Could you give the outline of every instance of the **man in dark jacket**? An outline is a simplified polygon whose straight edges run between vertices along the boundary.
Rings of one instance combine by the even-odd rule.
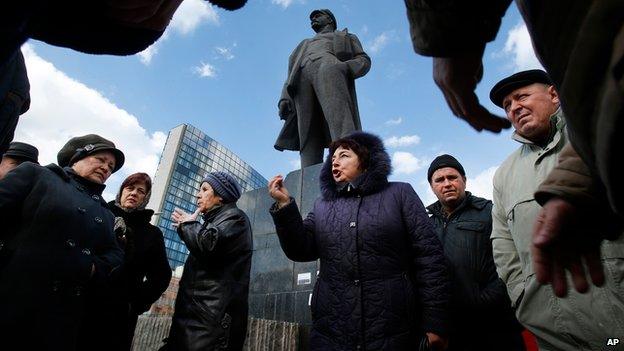
[[[556,266],[568,267],[583,258],[597,263],[598,267],[588,267],[592,280],[599,286],[606,280],[599,260],[595,260],[602,238],[614,239],[620,236],[624,218],[624,183],[620,179],[620,170],[624,114],[624,15],[624,0],[592,1],[588,0],[554,1],[515,0],[526,23],[537,55],[560,95],[562,109],[565,114],[570,142],[562,152],[561,163],[554,168],[535,197],[544,207],[539,216],[534,234],[534,265],[537,278],[543,283],[552,281],[558,291],[565,290],[567,282],[557,271]],[[497,132],[511,126],[505,119],[493,115],[480,104],[474,91],[483,74],[482,57],[486,43],[494,39],[511,0],[497,0],[474,2],[458,1],[405,0],[414,50],[421,55],[433,56],[434,78],[454,114],[464,119],[479,131],[484,129]],[[578,229],[599,222],[613,221],[614,214],[620,216],[610,232],[590,232]],[[582,292],[587,285],[584,270],[571,270],[576,286]],[[589,210],[601,207],[608,203],[611,210],[599,211],[600,216],[586,215]]]
[[[464,168],[453,156],[444,154],[434,159],[428,170],[428,181],[438,201],[427,207],[437,234],[442,243],[452,279],[451,312],[451,330],[449,344],[449,351],[504,350],[524,350],[520,324],[516,320],[510,307],[510,303],[504,283],[498,277],[493,259],[490,238],[492,226],[492,202],[475,196],[465,191],[466,181]]]
[[[8,150],[4,154],[1,158],[0,165],[0,180],[10,171],[18,166],[24,162],[29,162],[38,163],[38,149],[30,144],[19,142],[11,142]]]
[[[369,71],[371,64],[370,58],[363,50],[358,38],[345,30],[337,31],[337,22],[332,12],[327,9],[313,10],[310,15],[311,25],[316,34],[313,38],[303,40],[293,51],[289,57],[288,74],[278,105],[280,118],[284,119],[285,123],[275,144],[275,148],[281,151],[285,149],[300,151],[302,168],[322,162],[323,150],[333,141],[361,128],[355,89],[355,79],[362,77]]]
[[[190,252],[181,278],[170,332],[167,344],[162,350],[176,351],[217,350],[239,351],[243,348],[247,327],[249,282],[253,243],[251,227],[246,214],[235,205],[240,195],[240,187],[232,176],[224,172],[211,172],[206,175],[201,184],[198,196],[198,209],[194,214],[188,214],[176,208],[171,217],[178,227],[178,233]],[[197,220],[199,213],[203,213],[203,223]]]

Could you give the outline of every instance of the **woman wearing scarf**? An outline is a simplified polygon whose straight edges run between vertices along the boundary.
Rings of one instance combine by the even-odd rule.
[[[163,235],[160,229],[149,223],[154,211],[145,208],[150,198],[152,183],[150,177],[145,173],[136,173],[127,177],[121,185],[115,200],[108,203],[110,209],[115,216],[115,232],[118,242],[125,252],[124,263],[120,271],[120,275],[112,289],[113,293],[112,305],[102,313],[108,313],[111,318],[108,322],[108,327],[112,329],[112,334],[105,334],[106,339],[94,347],[109,350],[130,350],[137,321],[139,315],[147,311],[166,289],[170,281],[172,272],[167,259]],[[101,318],[103,314],[95,314],[94,318],[104,323],[106,318]]]

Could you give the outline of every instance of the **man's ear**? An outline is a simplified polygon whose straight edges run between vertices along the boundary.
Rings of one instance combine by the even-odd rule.
[[[555,85],[549,85],[547,89],[553,103],[560,104],[559,96],[557,91],[554,86]]]

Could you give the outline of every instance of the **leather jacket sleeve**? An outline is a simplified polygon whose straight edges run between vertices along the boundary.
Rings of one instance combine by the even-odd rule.
[[[206,222],[202,224],[198,221],[186,222],[181,224],[178,228],[178,233],[188,249],[195,257],[204,257],[221,254],[220,255],[226,254],[231,250],[238,236],[246,232],[247,226],[245,219],[236,212],[231,212],[221,218],[215,222]]]

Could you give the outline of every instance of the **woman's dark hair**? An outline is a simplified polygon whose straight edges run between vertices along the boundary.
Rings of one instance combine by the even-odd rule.
[[[340,147],[353,151],[358,157],[360,163],[359,168],[363,171],[367,169],[370,161],[370,153],[368,149],[349,137],[345,137],[335,141],[330,144],[329,149],[329,157],[331,158],[335,151]]]
[[[146,192],[148,193],[151,191],[152,183],[151,179],[149,175],[145,173],[139,172],[140,173],[135,173],[129,176],[125,179],[121,185],[120,190],[121,188],[120,193],[124,188],[139,183],[144,183],[146,187]]]

